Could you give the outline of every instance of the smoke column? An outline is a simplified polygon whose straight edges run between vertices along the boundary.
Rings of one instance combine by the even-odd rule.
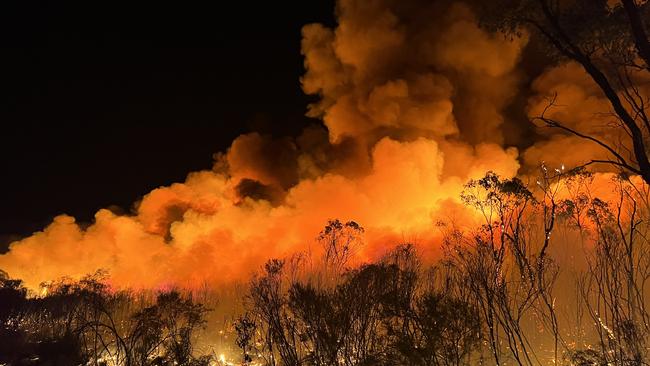
[[[302,49],[306,70],[301,82],[305,93],[319,96],[319,101],[309,106],[309,115],[321,118],[324,125],[309,127],[299,137],[273,138],[253,132],[236,138],[227,151],[216,155],[213,169],[190,173],[185,181],[153,190],[134,205],[133,215],[121,215],[101,209],[90,226],[80,226],[72,216],[60,215],[43,230],[11,244],[9,253],[0,256],[0,268],[34,288],[43,282],[65,276],[76,278],[103,268],[109,272],[112,284],[118,287],[155,288],[171,284],[183,286],[222,285],[246,279],[266,260],[308,250],[328,219],[354,220],[366,228],[366,243],[357,260],[372,260],[402,241],[415,241],[426,255],[435,256],[439,238],[434,224],[440,219],[473,224],[475,217],[458,199],[464,183],[490,170],[509,178],[546,160],[550,164],[577,164],[596,153],[596,147],[565,135],[540,135],[536,141],[522,143],[526,151],[506,146],[509,129],[517,128],[506,111],[524,87],[529,96],[525,108],[529,114],[539,113],[548,94],[555,93],[570,109],[558,110],[558,117],[577,127],[587,126],[595,110],[608,109],[605,101],[582,71],[572,64],[547,68],[530,83],[520,65],[527,37],[512,40],[480,30],[471,6],[454,1],[340,0],[336,7],[338,24],[333,30],[317,23],[303,27]],[[577,143],[571,154],[558,157],[557,147]]]

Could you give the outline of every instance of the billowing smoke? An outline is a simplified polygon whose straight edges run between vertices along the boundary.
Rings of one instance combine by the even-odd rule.
[[[188,174],[186,181],[155,189],[136,204],[132,215],[119,215],[105,209],[96,213],[94,224],[82,228],[71,216],[61,215],[42,231],[11,244],[9,253],[0,256],[0,268],[34,288],[43,282],[64,276],[77,277],[103,269],[109,271],[113,285],[152,288],[172,284],[184,286],[217,285],[245,279],[267,259],[309,250],[327,219],[355,220],[366,228],[366,243],[359,255],[359,261],[376,258],[401,241],[417,242],[424,252],[435,256],[437,241],[436,220],[472,221],[474,215],[460,203],[459,196],[465,182],[490,170],[509,178],[520,171],[520,157],[515,147],[505,147],[507,128],[513,128],[506,111],[526,83],[519,64],[527,37],[512,40],[480,30],[471,7],[455,1],[340,0],[337,7],[338,25],[333,30],[317,23],[304,26],[302,47],[306,71],[301,81],[305,93],[318,95],[320,100],[309,107],[309,115],[322,118],[324,126],[312,126],[295,138],[278,138],[252,133],[238,137],[227,152],[216,155],[213,169]],[[547,70],[533,82],[528,113],[540,113],[549,94],[558,93],[558,103],[572,107],[553,111],[576,127],[592,126],[593,109],[608,109],[604,99],[574,64]],[[576,164],[594,156],[592,145],[564,135],[543,135],[540,141],[525,150],[522,161],[530,167],[542,160],[555,164]],[[565,144],[579,144],[572,154],[561,156],[550,152]]]
[[[611,146],[617,146],[616,141],[621,141],[620,136],[613,135],[612,126],[617,125],[608,101],[597,86],[581,68],[578,64],[570,63],[551,68],[535,79],[532,85],[532,96],[529,100],[527,113],[532,117],[543,115],[554,120],[562,122],[566,127],[611,143]],[[523,160],[530,166],[543,162],[556,166],[563,164],[574,166],[584,163],[592,159],[606,159],[607,155],[601,147],[592,142],[570,134],[559,134],[555,131],[540,130],[548,138],[538,142],[526,150],[523,154]],[[564,146],[573,146],[566,154],[555,154]]]
[[[305,92],[321,94],[321,100],[310,107],[310,115],[322,117],[330,132],[330,139],[335,142],[346,136],[352,136],[371,143],[386,136],[403,139],[423,137],[438,139],[455,136],[471,143],[489,142],[502,143],[502,109],[516,92],[517,74],[515,68],[525,41],[521,39],[510,42],[498,36],[489,35],[477,27],[476,20],[469,7],[459,3],[416,1],[355,1],[343,0],[338,3],[339,26],[335,29],[328,29],[318,24],[308,25],[303,30],[303,50],[307,72],[302,81]]]

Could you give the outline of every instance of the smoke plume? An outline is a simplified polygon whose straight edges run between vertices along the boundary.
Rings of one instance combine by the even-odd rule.
[[[539,141],[526,148],[521,161],[517,148],[504,146],[506,130],[514,125],[505,111],[527,83],[519,64],[527,42],[526,36],[512,40],[480,29],[471,6],[456,1],[340,0],[337,6],[338,25],[332,29],[316,23],[303,27],[302,49],[306,70],[301,80],[304,93],[318,95],[319,101],[309,106],[309,115],[321,118],[324,125],[307,128],[299,137],[274,138],[253,132],[238,137],[225,153],[217,154],[212,169],[190,173],[185,181],[150,191],[135,205],[133,215],[119,215],[104,209],[96,213],[93,225],[81,227],[72,216],[62,215],[41,231],[11,244],[9,253],[0,256],[0,268],[34,288],[43,282],[64,276],[79,277],[103,268],[108,271],[115,287],[154,288],[171,284],[184,286],[217,285],[243,280],[268,259],[310,250],[315,238],[328,219],[354,220],[366,228],[366,243],[357,260],[376,259],[400,241],[415,241],[425,253],[435,254],[438,243],[435,222],[441,219],[472,223],[474,214],[460,203],[459,195],[468,179],[482,177],[488,169],[508,178],[517,175],[522,162],[530,167],[543,160],[556,165],[581,163],[596,153],[593,145],[566,135],[541,133]],[[532,84],[526,112],[540,114],[550,93],[558,93],[558,103],[569,107],[554,109],[555,116],[578,128],[593,129],[593,110],[607,110],[607,104],[581,70],[571,64],[545,70]],[[560,156],[552,151],[574,143],[573,153]]]

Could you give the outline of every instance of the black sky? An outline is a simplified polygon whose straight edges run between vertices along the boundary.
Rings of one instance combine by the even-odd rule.
[[[225,149],[238,134],[254,130],[280,135],[296,134],[307,124],[315,122],[303,117],[309,99],[301,93],[298,77],[303,73],[300,51],[300,29],[305,24],[313,22],[333,23],[333,1],[315,0],[290,2],[212,1],[167,3],[159,1],[49,1],[5,0],[0,3],[0,24],[3,64],[0,73],[1,102],[0,107],[0,167],[2,172],[0,210],[0,248],[15,236],[24,236],[41,229],[57,214],[66,213],[88,222],[97,209],[115,204],[129,210],[132,203],[153,188],[183,180],[188,172],[211,167],[212,153]]]

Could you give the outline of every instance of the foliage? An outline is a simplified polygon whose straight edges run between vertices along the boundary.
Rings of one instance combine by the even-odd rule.
[[[123,365],[207,365],[210,358],[193,356],[192,343],[193,332],[204,324],[205,307],[182,296],[176,291],[160,292],[152,305],[139,309],[132,295],[124,292],[112,292],[104,282],[105,273],[100,272],[77,281],[62,280],[44,285],[48,293],[43,297],[27,297],[27,291],[20,286],[20,282],[3,278],[0,290],[2,313],[0,336],[6,349],[0,349],[0,362],[19,365],[37,362],[41,364],[84,364],[90,362],[94,364]]]
[[[355,265],[354,254],[361,248],[363,228],[354,222],[330,221],[318,237],[323,249],[322,269],[311,267],[312,261],[272,259],[248,283],[244,312],[234,323],[243,364],[332,366],[397,365],[541,365],[549,363],[587,366],[648,364],[650,332],[648,294],[650,290],[649,189],[626,176],[612,177],[608,199],[594,195],[594,176],[583,169],[567,171],[542,167],[540,177],[531,187],[518,179],[504,179],[493,173],[467,183],[461,195],[462,201],[476,212],[481,225],[461,227],[452,222],[437,224],[444,241],[442,259],[425,264],[413,244],[398,245],[374,262]],[[64,279],[44,285],[42,296],[33,296],[19,282],[0,272],[0,363],[14,365],[36,364],[151,365],[207,365],[216,360],[196,354],[196,332],[205,326],[207,309],[191,297],[174,290],[161,292],[147,301],[133,293],[112,290],[106,283],[106,274],[100,272],[77,281]],[[576,256],[562,262],[559,258],[571,245]],[[570,287],[575,300],[558,291]]]
[[[448,297],[438,290],[423,289],[424,278],[418,268],[416,255],[412,246],[401,246],[380,262],[347,270],[335,286],[318,286],[321,282],[313,280],[290,280],[284,277],[278,261],[268,262],[264,276],[254,279],[250,288],[248,312],[245,323],[250,324],[253,318],[261,334],[258,352],[266,354],[268,364],[301,365],[452,365],[465,364],[478,341],[478,318],[475,308],[461,299]],[[240,338],[246,339],[248,330],[240,320]]]

